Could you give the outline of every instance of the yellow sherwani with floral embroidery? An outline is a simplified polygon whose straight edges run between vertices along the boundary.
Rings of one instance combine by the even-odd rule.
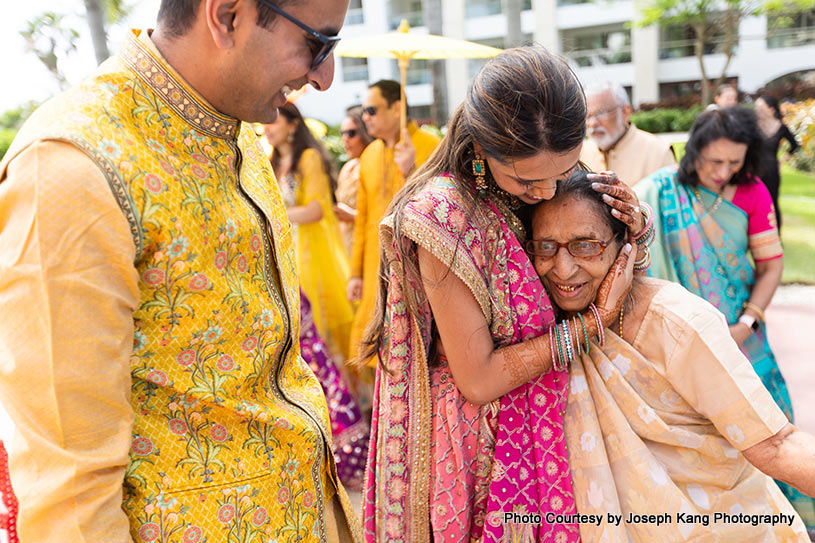
[[[0,326],[0,343],[9,346],[0,374],[0,397],[18,428],[11,456],[12,480],[21,495],[21,537],[31,541],[118,540],[115,516],[125,510],[134,541],[232,542],[278,540],[331,541],[337,518],[332,509],[337,488],[351,531],[358,534],[356,518],[338,481],[331,451],[328,411],[320,385],[299,354],[299,294],[291,227],[270,168],[251,129],[211,108],[165,61],[144,32],[130,34],[120,54],[105,63],[95,77],[44,105],[22,129],[0,169],[0,222],[0,312],[23,310],[23,284],[32,317],[21,315],[19,327]],[[35,209],[28,217],[27,204],[48,198],[63,187],[37,176],[37,168],[49,168],[55,156],[89,164],[85,178],[65,177],[64,206],[75,207],[77,230],[67,220],[49,246],[42,237],[54,231],[43,211],[67,217],[62,209]],[[130,234],[127,244],[111,247],[99,232],[105,223],[114,236],[117,224],[126,224]],[[121,499],[122,475],[125,495],[120,508],[100,505],[82,509],[96,494]],[[102,372],[119,364],[126,377],[106,382]],[[96,182],[97,177],[106,181],[87,193],[88,206],[71,198]],[[88,270],[104,269],[89,281]],[[43,160],[30,165],[40,148]],[[19,178],[26,165],[32,178]],[[110,392],[123,382],[130,389]],[[33,186],[31,198],[18,197]],[[71,321],[79,334],[71,338]],[[118,454],[129,447],[129,459]]]

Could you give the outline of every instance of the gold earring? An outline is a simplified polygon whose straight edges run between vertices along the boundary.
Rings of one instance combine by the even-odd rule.
[[[476,186],[479,191],[484,191],[487,187],[487,183],[485,178],[485,174],[486,168],[484,160],[477,153],[476,156],[472,161],[472,169],[475,176],[475,180]]]

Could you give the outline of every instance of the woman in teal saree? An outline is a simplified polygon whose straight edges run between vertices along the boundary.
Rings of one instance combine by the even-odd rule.
[[[698,117],[691,130],[680,166],[659,170],[637,184],[635,189],[641,201],[649,203],[653,209],[654,230],[658,233],[651,249],[652,262],[649,275],[677,282],[717,307],[726,317],[732,335],[773,397],[790,421],[794,422],[790,396],[767,338],[764,314],[780,281],[783,268],[783,253],[776,224],[772,200],[766,188],[754,174],[758,171],[760,138],[754,115],[751,110],[735,107],[705,112]],[[809,530],[815,529],[815,501],[779,481],[779,486],[802,517]]]

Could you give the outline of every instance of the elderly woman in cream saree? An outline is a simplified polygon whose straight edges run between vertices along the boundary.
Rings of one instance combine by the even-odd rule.
[[[786,481],[808,494],[815,492],[815,439],[790,425],[728,332],[724,318],[714,307],[676,284],[649,278],[637,278],[619,316],[598,341],[581,333],[580,317],[590,313],[587,307],[623,240],[626,228],[608,213],[582,174],[560,183],[554,200],[540,204],[534,213],[532,239],[525,245],[558,313],[562,341],[556,355],[571,362],[570,388],[564,423],[577,512],[603,516],[600,523],[579,525],[582,541],[809,541],[804,524],[770,476]]]

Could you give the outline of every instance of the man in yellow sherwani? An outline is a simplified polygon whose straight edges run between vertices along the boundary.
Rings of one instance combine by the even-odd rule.
[[[335,473],[327,406],[319,384],[299,353],[299,295],[290,225],[270,167],[248,122],[272,123],[287,91],[309,84],[323,91],[331,84],[334,69],[332,52],[348,1],[304,0],[278,5],[278,0],[162,0],[156,31],[132,31],[121,50],[84,83],[44,104],[23,127],[0,168],[0,399],[16,425],[10,457],[11,480],[20,500],[18,527],[21,541],[47,543],[157,541],[360,541],[358,523]]]
[[[359,302],[351,332],[351,358],[359,356],[359,345],[368,323],[374,314],[379,264],[379,224],[393,197],[404,186],[406,177],[427,160],[441,141],[434,135],[418,128],[415,122],[411,121],[400,138],[401,92],[400,83],[390,80],[381,80],[371,85],[363,105],[363,120],[370,135],[377,139],[368,146],[360,157],[359,182],[351,264],[351,276],[348,287],[349,300]]]

